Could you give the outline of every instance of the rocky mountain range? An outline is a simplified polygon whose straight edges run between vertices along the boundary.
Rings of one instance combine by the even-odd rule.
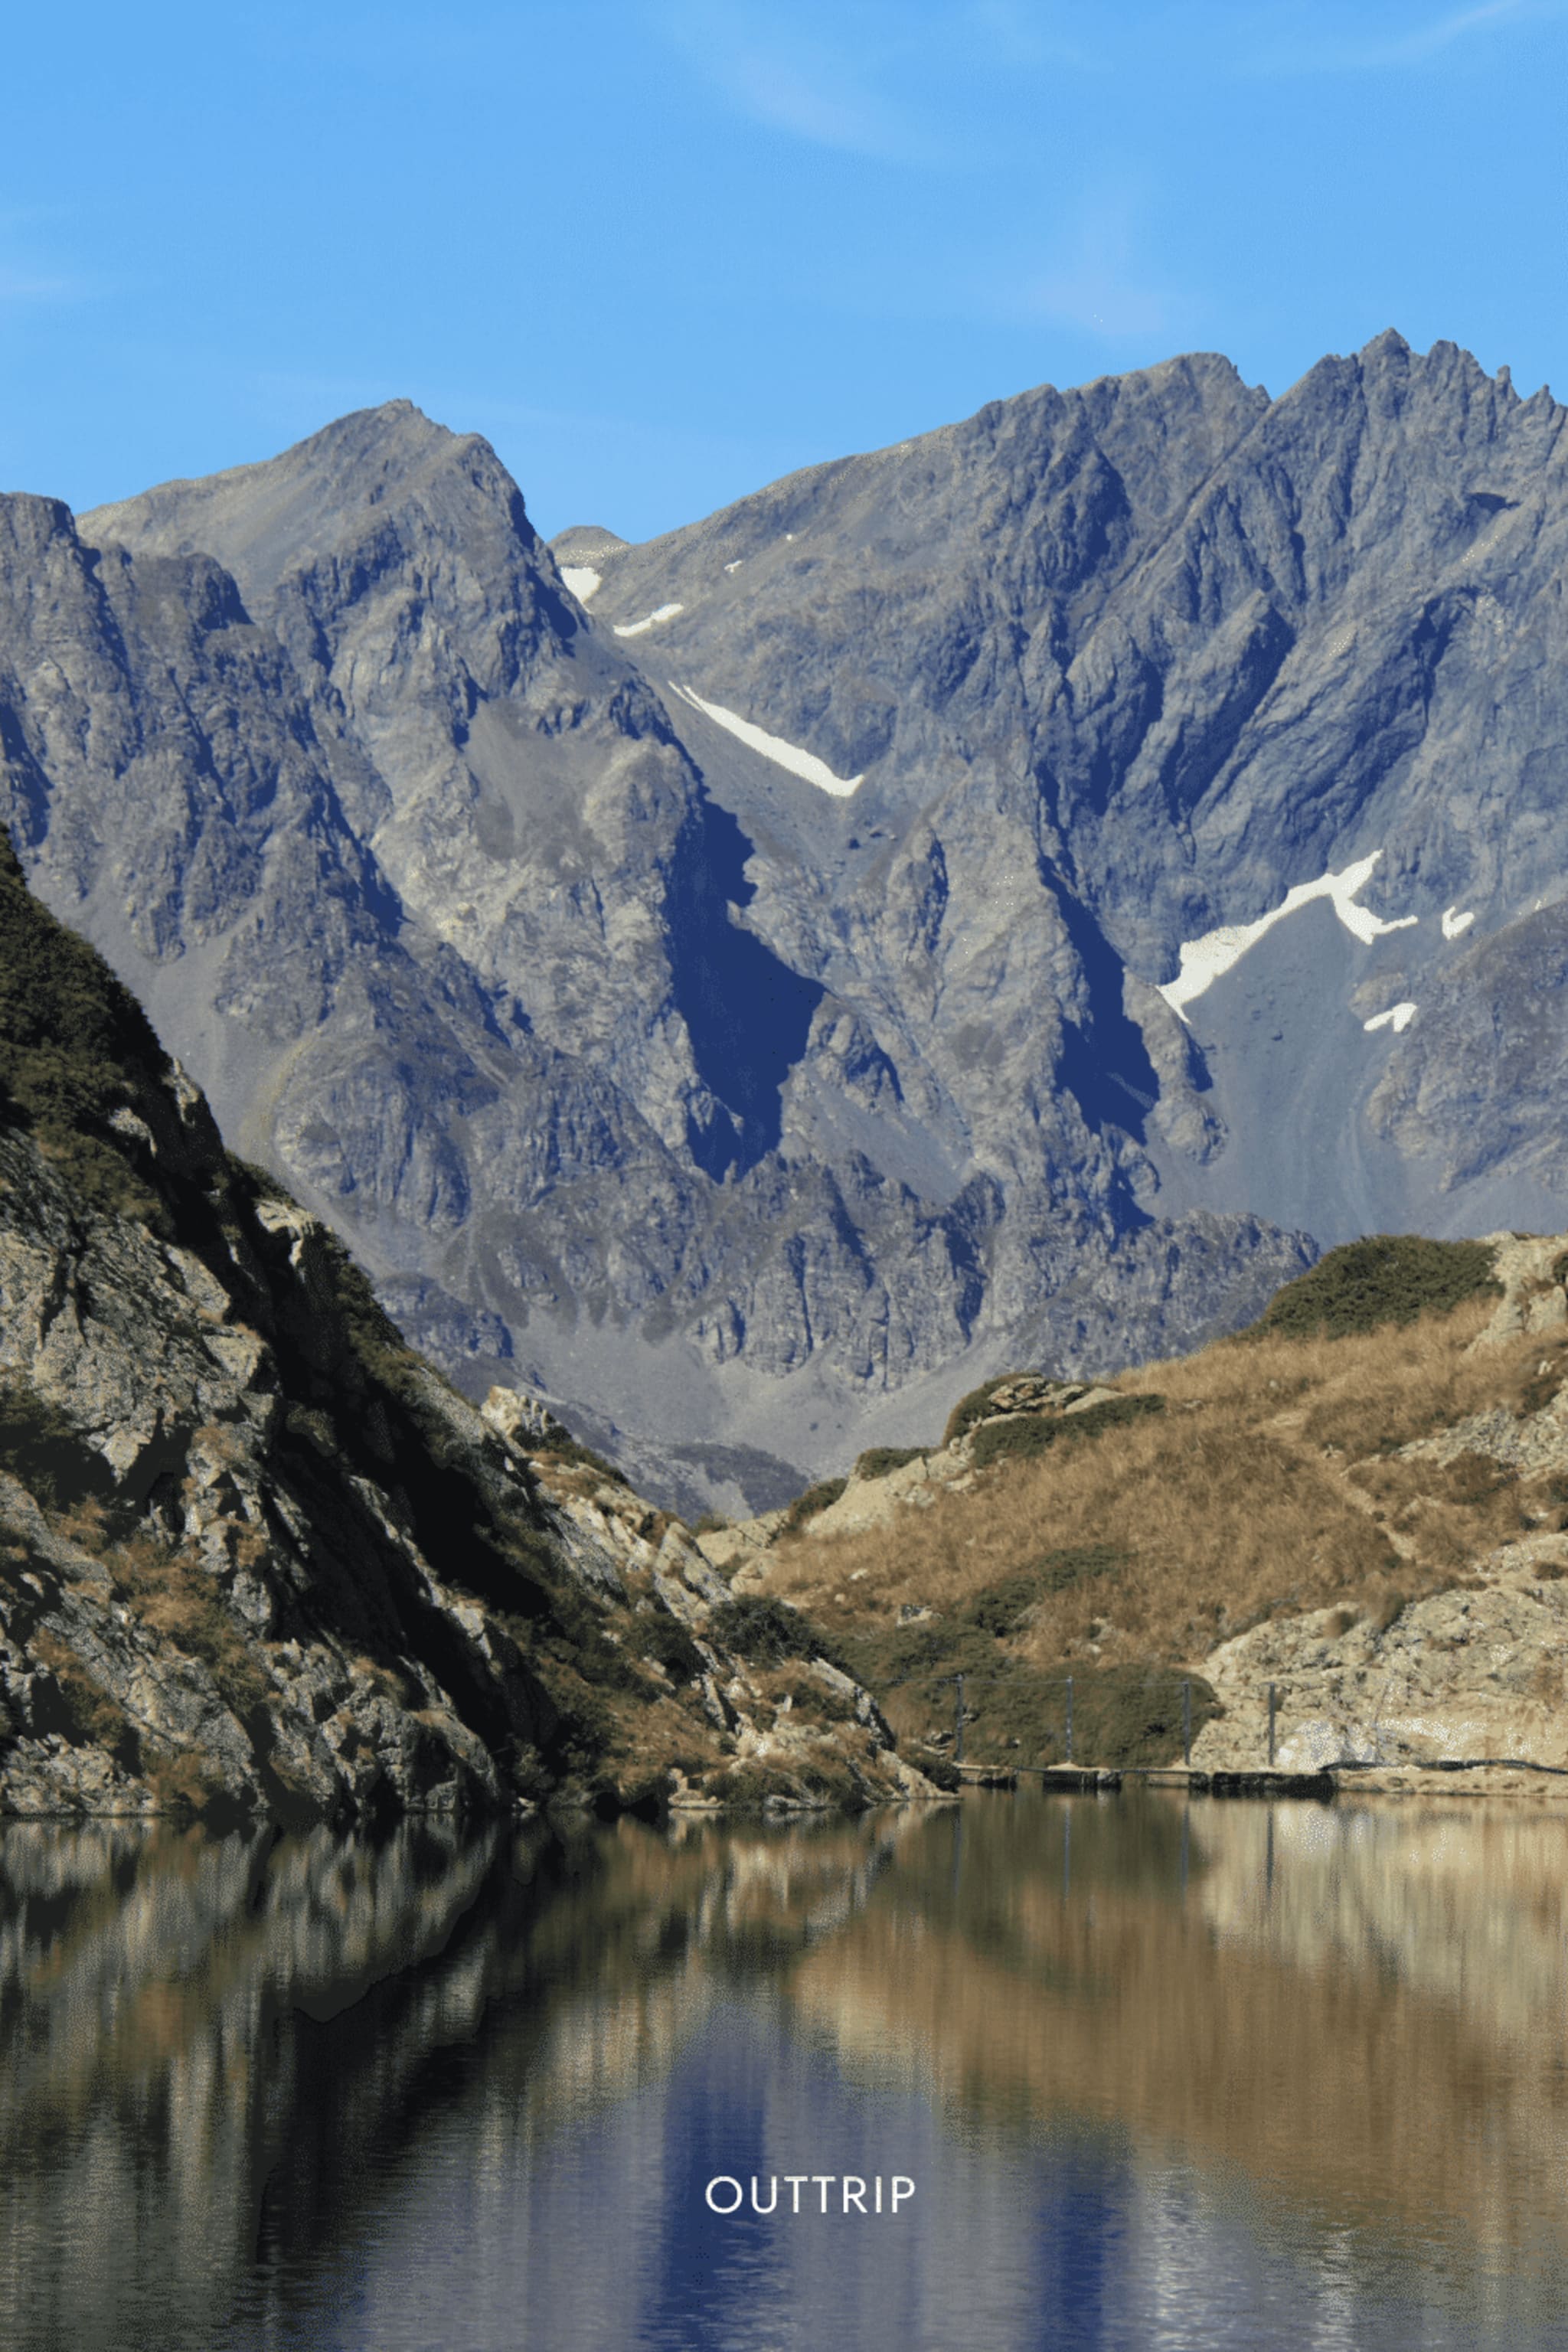
[[[478,1398],[495,1381],[542,1391],[665,1503],[770,1506],[868,1444],[939,1423],[953,1393],[1006,1364],[1090,1374],[1237,1327],[1322,1244],[1375,1226],[1563,1225],[1560,995],[1568,965],[1563,411],[1440,343],[1423,358],[1391,333],[1271,399],[1214,356],[994,404],[964,424],[799,475],[646,546],[587,527],[543,545],[494,452],[396,404],[345,418],[280,457],[81,516],[37,496],[0,499],[0,804],[34,889],[105,952],[208,1095],[226,1137],[350,1240],[401,1327]]]

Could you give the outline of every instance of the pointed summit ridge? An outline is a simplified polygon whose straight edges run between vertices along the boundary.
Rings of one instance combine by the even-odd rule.
[[[211,553],[236,575],[247,600],[265,596],[286,572],[323,551],[362,539],[411,502],[428,516],[483,502],[498,511],[503,526],[532,537],[521,493],[489,444],[477,435],[458,436],[403,399],[347,415],[273,457],[196,480],[173,482],[79,518],[82,536],[94,544],[119,541],[148,553]]]

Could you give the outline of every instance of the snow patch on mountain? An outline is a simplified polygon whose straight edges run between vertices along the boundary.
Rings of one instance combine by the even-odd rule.
[[[1383,852],[1375,851],[1336,874],[1330,872],[1314,882],[1294,886],[1279,907],[1252,924],[1224,926],[1180,946],[1178,977],[1157,991],[1184,1021],[1184,1008],[1229,969],[1279,921],[1310,902],[1327,898],[1342,923],[1364,945],[1385,933],[1415,925],[1415,915],[1389,921],[1353,903],[1372,875]]]
[[[561,577],[567,589],[574,595],[580,604],[586,604],[602,583],[602,575],[592,567],[566,565],[561,568]]]
[[[847,797],[853,793],[864,778],[843,779],[832,772],[821,759],[768,732],[721,706],[706,701],[687,687],[676,685],[672,690],[687,702],[757,752],[833,796]]]
[[[1404,1001],[1380,1014],[1363,1023],[1363,1029],[1369,1033],[1375,1032],[1391,1025],[1395,1034],[1402,1034],[1415,1015],[1417,1008],[1414,1002]]]
[[[1444,939],[1450,940],[1458,938],[1475,920],[1474,910],[1458,911],[1451,906],[1444,913],[1441,919],[1441,927]]]
[[[685,609],[683,604],[675,602],[663,604],[640,621],[628,625],[615,625],[615,635],[624,638],[638,636],[657,625],[675,616]]]

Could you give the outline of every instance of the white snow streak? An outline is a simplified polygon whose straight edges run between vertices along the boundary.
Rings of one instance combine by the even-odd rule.
[[[724,564],[723,569],[726,573],[731,573],[741,566],[743,559],[738,559]]]
[[[602,575],[590,566],[562,566],[561,576],[564,584],[582,604],[586,604],[602,583]]]
[[[633,637],[645,633],[656,625],[671,618],[684,610],[683,604],[678,602],[664,604],[640,621],[626,625],[615,625],[614,633],[619,637]]]
[[[1475,919],[1473,910],[1459,912],[1450,906],[1444,913],[1441,919],[1441,926],[1444,938],[1450,940],[1458,937],[1472,924]]]
[[[673,690],[689,704],[754,751],[831,795],[846,798],[853,793],[863,778],[843,779],[836,774],[817,757],[771,734],[723,707],[708,702],[688,688],[677,685]]]
[[[1363,1029],[1370,1034],[1391,1024],[1395,1034],[1402,1034],[1418,1009],[1414,1002],[1405,1001],[1379,1015],[1363,1023]]]
[[[1194,941],[1181,943],[1178,978],[1160,987],[1159,992],[1184,1021],[1184,1006],[1200,995],[1280,919],[1318,898],[1329,898],[1342,924],[1364,944],[1382,934],[1415,925],[1415,916],[1387,921],[1352,902],[1370,878],[1382,854],[1377,850],[1337,874],[1329,873],[1315,882],[1293,887],[1279,908],[1250,925],[1221,927]]]

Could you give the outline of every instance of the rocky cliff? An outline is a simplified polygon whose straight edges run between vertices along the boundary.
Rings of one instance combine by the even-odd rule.
[[[1557,1051],[1562,927],[1563,412],[1441,343],[1423,358],[1390,334],[1271,399],[1205,355],[1065,393],[1047,387],[899,446],[808,471],[646,547],[585,529],[543,547],[494,453],[397,404],[345,419],[279,458],[73,519],[42,499],[0,509],[0,787],[29,877],[111,957],[211,1097],[225,1132],[351,1240],[393,1313],[477,1399],[497,1380],[549,1393],[667,1502],[773,1505],[865,1444],[938,1423],[953,1391],[1008,1362],[1095,1373],[1245,1322],[1321,1243],[1383,1225],[1450,1233],[1563,1222]]]
[[[0,835],[0,1812],[242,1810],[284,1817],[508,1806],[559,1796],[617,1806],[865,1803],[923,1786],[899,1760],[870,1698],[802,1637],[752,1664],[735,1642],[731,1596],[682,1530],[508,1390],[481,1413],[404,1345],[336,1237],[264,1174],[226,1153],[207,1106],[104,964],[32,899]]]

